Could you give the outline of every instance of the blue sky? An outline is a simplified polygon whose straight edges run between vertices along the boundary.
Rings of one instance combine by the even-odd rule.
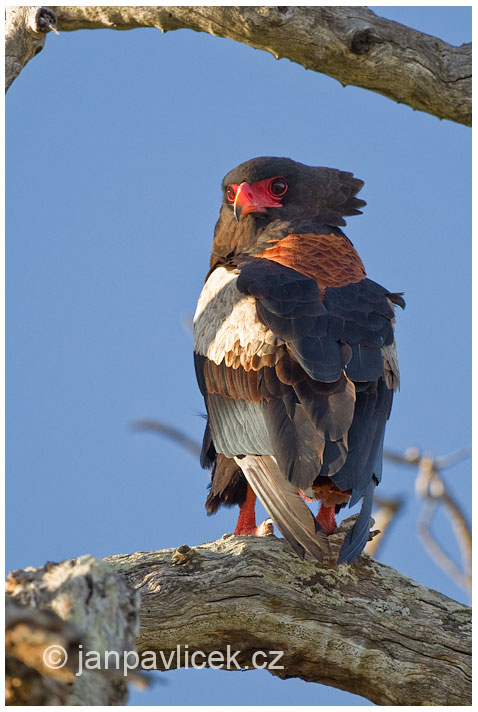
[[[334,80],[237,43],[188,31],[137,30],[127,32],[87,31],[48,36],[46,49],[28,65],[7,95],[7,569],[18,568],[89,553],[101,556],[211,541],[234,529],[236,512],[227,509],[208,519],[204,507],[208,477],[189,454],[167,440],[131,430],[131,422],[146,417],[166,421],[200,440],[203,407],[193,374],[191,337],[183,325],[192,314],[207,271],[212,235],[220,204],[220,181],[228,169],[256,155],[284,155],[306,163],[349,169],[366,182],[361,195],[368,203],[363,215],[350,219],[345,231],[359,251],[371,279],[406,295],[407,309],[398,316],[397,332],[402,382],[385,438],[387,448],[402,451],[412,444],[440,456],[470,443],[471,129],[418,112],[365,90],[342,86]],[[294,680],[281,681],[264,672],[241,674],[189,670],[159,675],[167,684],[131,696],[136,704],[230,704],[363,705],[367,701],[334,689]],[[406,497],[406,507],[380,553],[381,560],[426,585],[466,603],[468,597],[433,564],[414,535],[420,505],[414,496],[414,472],[387,464],[378,495]],[[374,11],[455,44],[471,41],[471,8],[458,7],[385,7]],[[446,473],[447,482],[470,517],[471,466],[467,461]],[[438,516],[436,527],[451,554],[457,553],[447,521]]]

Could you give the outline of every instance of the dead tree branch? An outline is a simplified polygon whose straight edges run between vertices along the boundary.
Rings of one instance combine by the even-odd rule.
[[[82,556],[83,573],[75,578],[81,601],[77,605],[75,596],[58,596],[54,589],[71,569],[72,561],[45,568],[12,574],[8,590],[18,600],[42,608],[55,608],[65,620],[73,620],[82,632],[92,634],[90,649],[102,644],[100,632],[111,629],[107,614],[110,595],[118,603],[117,584],[141,593],[140,629],[135,642],[141,656],[150,651],[156,655],[156,669],[165,669],[171,655],[173,668],[185,665],[185,649],[190,658],[195,651],[201,651],[200,665],[212,650],[224,654],[214,659],[217,667],[226,661],[228,645],[231,653],[242,651],[234,658],[242,669],[252,668],[255,651],[284,651],[277,663],[284,668],[268,670],[282,678],[295,677],[344,689],[384,705],[471,705],[470,664],[470,608],[424,587],[364,554],[351,566],[320,565],[313,559],[300,560],[284,541],[271,536],[265,538],[227,535],[215,542],[194,547],[114,556],[102,562]],[[92,567],[104,566],[116,573],[116,581],[109,575],[110,586],[102,592],[101,619],[88,617],[88,604],[84,594],[88,587],[88,561]],[[329,538],[335,557],[344,534],[343,529]],[[128,609],[134,620],[135,612],[128,594]],[[82,692],[91,699],[87,682]],[[272,654],[259,660],[271,662]],[[131,646],[131,641],[124,639],[122,644]],[[72,603],[73,613],[67,612]]]
[[[173,427],[156,420],[149,420],[146,419],[137,421],[133,425],[134,429],[140,431],[151,431],[171,439],[179,445],[183,447],[191,453],[197,460],[201,453],[201,445],[184,433]]]
[[[56,33],[56,15],[52,10],[39,6],[19,6],[6,8],[5,29],[5,77],[6,91],[28,62],[43,49],[46,34],[52,30]]]
[[[81,644],[83,651],[97,651],[101,656],[105,650],[115,651],[121,656],[124,651],[134,651],[138,624],[139,596],[110,565],[91,556],[85,556],[58,564],[49,562],[39,569],[29,568],[10,573],[6,586],[8,596],[6,617],[7,667],[7,704],[68,705],[112,705],[125,704],[128,694],[126,678],[122,674],[123,670],[87,669],[81,677],[76,675]]]
[[[287,58],[311,70],[329,75],[345,85],[353,85],[373,91],[418,110],[471,126],[471,44],[454,47],[439,39],[378,16],[366,7],[271,6],[55,6],[58,30],[103,29],[126,30],[143,27],[159,27],[163,32],[185,28],[228,38],[271,53],[277,58]],[[26,22],[16,8],[9,8],[10,19],[7,25],[7,63],[8,87],[34,53],[30,48],[31,23]],[[33,11],[39,8],[24,8]]]
[[[423,500],[423,506],[417,524],[417,533],[424,547],[436,564],[459,585],[467,591],[471,591],[472,580],[471,576],[472,566],[472,534],[464,514],[455,499],[451,494],[439,472],[469,457],[471,452],[470,446],[450,455],[435,458],[429,455],[422,455],[417,448],[410,448],[402,455],[398,453],[384,452],[384,458],[400,464],[419,468],[415,484],[416,495]],[[444,550],[432,532],[431,527],[433,516],[440,504],[449,520],[461,552],[462,562],[462,570],[457,566]]]
[[[365,548],[366,553],[375,556],[383,542],[387,532],[390,526],[402,508],[404,503],[402,499],[398,498],[392,499],[385,499],[375,496],[374,499],[374,507],[376,507],[373,515],[376,529],[379,533],[368,542]]]
[[[83,642],[74,626],[64,621],[51,610],[40,610],[23,606],[14,600],[7,599],[5,614],[5,663],[6,705],[25,705],[34,706],[57,705],[67,705],[72,682],[75,680],[74,671],[77,665],[79,645]],[[65,665],[61,665],[62,660],[57,658],[61,666],[49,667],[45,662],[48,651],[55,657],[55,651],[59,652],[61,648],[66,652],[67,659]]]

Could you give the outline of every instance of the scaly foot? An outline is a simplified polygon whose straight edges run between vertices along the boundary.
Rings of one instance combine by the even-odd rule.
[[[266,519],[263,523],[256,527],[255,525],[250,525],[240,526],[239,522],[234,533],[236,535],[266,536],[274,533],[273,523],[271,519]]]
[[[328,535],[332,533],[336,530],[337,526],[335,518],[335,506],[327,507],[322,503],[319,511],[316,517],[317,522],[319,523],[324,531]]]

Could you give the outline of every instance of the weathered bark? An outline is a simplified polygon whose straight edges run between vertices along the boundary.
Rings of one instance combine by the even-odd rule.
[[[395,705],[471,705],[471,658],[470,627],[471,609],[415,582],[366,555],[351,566],[320,565],[312,559],[301,561],[285,542],[272,536],[261,538],[226,535],[218,541],[194,547],[114,556],[105,560],[114,571],[124,576],[129,586],[141,594],[140,627],[135,643],[140,654],[150,651],[156,654],[156,669],[164,669],[172,653],[171,667],[184,666],[186,649],[190,660],[194,651],[221,651],[226,661],[228,645],[242,668],[253,667],[253,656],[256,651],[285,651],[276,664],[285,667],[268,671],[282,678],[296,677],[333,686],[364,696],[378,704]],[[44,590],[44,570],[32,571],[25,582],[21,572],[14,573],[10,591],[24,602],[36,602],[38,589]],[[352,516],[329,540],[335,557]],[[80,586],[80,610],[85,611],[84,592]],[[78,627],[84,631],[90,629],[83,616]],[[258,663],[272,662],[273,655],[259,658]],[[59,565],[61,572],[69,568],[67,563]],[[204,662],[202,655],[196,662]]]
[[[72,705],[112,705],[125,704],[128,696],[127,682],[121,671],[98,669],[86,670],[81,676],[77,676],[80,647],[82,652],[97,651],[102,655],[105,650],[122,652],[135,650],[135,639],[138,629],[139,596],[110,565],[91,556],[85,556],[58,564],[50,562],[38,569],[30,568],[12,572],[7,579],[7,694],[7,704]]]
[[[5,24],[5,80],[6,92],[14,80],[30,60],[43,49],[46,34],[52,30],[56,30],[56,15],[52,10],[39,6],[6,7]]]
[[[125,30],[141,27],[155,27],[165,31],[186,28],[232,39],[271,53],[277,58],[285,57],[309,69],[329,75],[345,85],[350,84],[377,92],[419,110],[471,126],[471,43],[456,47],[395,22],[381,18],[366,7],[262,6],[258,7],[232,6],[57,6],[58,29],[62,31],[103,28]],[[12,48],[6,62],[10,84],[31,56],[23,57],[22,38],[29,30],[24,22],[23,30],[16,28],[13,36],[7,27],[7,40]],[[18,22],[10,22],[11,29]]]
[[[68,704],[70,684],[74,679],[74,671],[77,664],[79,646],[83,641],[74,626],[64,621],[51,610],[42,610],[26,607],[7,597],[5,615],[5,665],[6,705],[23,705],[36,706]],[[49,654],[59,665],[51,667],[44,663]],[[64,666],[61,657],[61,650],[65,650],[67,658]]]

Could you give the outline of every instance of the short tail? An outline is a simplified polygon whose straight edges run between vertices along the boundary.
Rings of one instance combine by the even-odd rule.
[[[284,477],[273,456],[261,456],[250,455],[234,459],[242,470],[247,480],[284,537],[298,554],[303,558],[304,550],[319,561],[323,561],[323,553],[329,551],[329,546],[326,535],[303,500],[298,493],[296,488]]]
[[[346,536],[340,550],[338,558],[338,563],[352,563],[360,554],[364,548],[368,540],[370,528],[370,519],[372,508],[375,485],[375,481],[373,478],[365,489],[361,511],[353,527]]]

